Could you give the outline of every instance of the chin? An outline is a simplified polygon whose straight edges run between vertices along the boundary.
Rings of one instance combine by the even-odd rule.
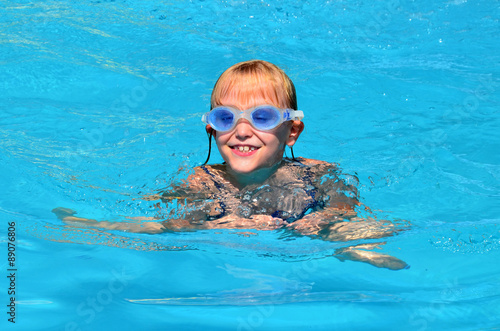
[[[249,175],[258,171],[272,168],[276,163],[272,164],[266,164],[268,163],[264,164],[258,164],[234,165],[234,166],[230,164],[230,166],[233,172],[238,174],[245,175]]]
[[[234,173],[241,174],[250,174],[255,171],[259,169],[251,167],[250,167],[231,167],[231,168]]]

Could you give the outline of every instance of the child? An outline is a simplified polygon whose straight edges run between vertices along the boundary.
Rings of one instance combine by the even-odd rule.
[[[270,229],[285,228],[303,235],[317,236],[326,240],[343,241],[364,238],[379,238],[391,235],[396,231],[391,223],[358,218],[354,209],[359,205],[354,177],[342,180],[336,165],[321,161],[296,157],[283,158],[286,146],[293,148],[304,128],[303,112],[298,110],[295,88],[288,76],[274,64],[259,60],[237,63],[225,71],[216,82],[211,99],[211,111],[203,115],[210,144],[212,136],[225,163],[215,165],[206,165],[211,153],[203,166],[196,167],[185,183],[172,187],[157,198],[168,204],[174,200],[178,203],[176,208],[156,218],[157,222],[99,222],[73,216],[74,212],[61,208],[54,210],[57,216],[67,223],[135,232],[156,233],[166,231],[178,231],[190,229]],[[404,262],[390,256],[365,250],[375,248],[377,244],[340,249],[336,255],[340,260],[351,259],[364,261],[380,267],[399,269],[406,267]],[[163,212],[158,202],[157,208]]]

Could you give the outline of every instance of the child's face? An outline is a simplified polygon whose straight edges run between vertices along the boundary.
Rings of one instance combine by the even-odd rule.
[[[256,170],[264,168],[269,168],[281,161],[284,151],[286,145],[291,146],[294,144],[303,126],[302,122],[298,121],[300,128],[297,134],[297,124],[290,121],[284,123],[271,131],[260,131],[256,129],[245,119],[240,119],[234,129],[228,132],[218,132],[214,131],[214,136],[220,153],[225,161],[235,173],[248,174]],[[220,106],[230,106],[241,110],[245,110],[260,105],[268,104],[278,107],[275,103],[262,97],[255,97],[251,102],[244,102],[232,97],[222,97]]]

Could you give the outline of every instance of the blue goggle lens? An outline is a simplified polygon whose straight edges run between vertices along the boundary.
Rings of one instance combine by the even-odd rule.
[[[251,117],[254,125],[257,129],[264,130],[269,130],[277,126],[280,122],[280,113],[276,109],[270,108],[258,108],[252,112]]]
[[[225,131],[230,130],[232,126],[234,121],[234,114],[230,111],[227,109],[217,109],[216,111],[212,111],[209,115],[209,123],[217,130],[221,131]]]

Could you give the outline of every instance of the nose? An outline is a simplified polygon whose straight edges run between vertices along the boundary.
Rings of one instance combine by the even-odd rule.
[[[253,129],[251,125],[248,121],[244,119],[240,119],[237,123],[235,129],[235,135],[238,139],[243,140],[247,139],[253,135]]]

